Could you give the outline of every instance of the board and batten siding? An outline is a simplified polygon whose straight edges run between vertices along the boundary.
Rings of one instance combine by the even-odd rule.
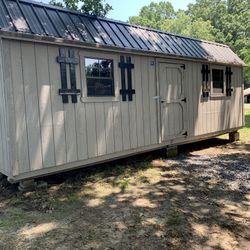
[[[231,98],[226,96],[218,97],[214,96],[210,93],[212,96],[207,99],[202,97],[202,78],[201,71],[202,63],[186,62],[186,68],[184,77],[185,89],[187,97],[187,115],[188,133],[190,137],[203,135],[216,132],[224,131],[228,129],[237,128],[243,126],[243,108],[242,85],[242,68],[238,67],[232,67],[232,86],[233,90]],[[215,67],[217,65],[212,65]]]
[[[75,49],[75,54],[80,57],[81,63],[76,68],[77,88],[84,90],[84,74],[83,61],[85,56],[111,57],[114,61],[115,88],[117,97],[111,100],[105,100],[101,98],[84,100],[78,97],[78,103],[72,105],[70,96],[68,104],[63,104],[62,99],[58,94],[58,90],[61,86],[60,67],[56,60],[59,53],[59,46],[12,40],[3,40],[1,44],[0,57],[0,155],[1,162],[0,171],[9,176],[15,176],[42,170],[46,173],[49,168],[57,166],[69,166],[77,161],[83,164],[93,159],[97,160],[104,156],[110,155],[110,158],[121,153],[138,152],[142,149],[160,143],[159,132],[160,117],[156,114],[160,110],[154,97],[162,94],[157,92],[157,59],[147,56],[134,55],[132,58],[135,68],[132,72],[133,87],[136,93],[132,102],[122,102],[119,92],[121,86],[120,71],[118,64],[121,53],[108,53],[83,49]],[[171,143],[179,143],[204,137],[208,134],[224,132],[230,129],[241,127],[243,123],[242,68],[233,66],[232,84],[233,90],[231,97],[211,97],[207,99],[202,98],[202,80],[201,71],[202,63],[193,61],[167,60],[160,59],[167,63],[185,63],[185,68],[183,76],[183,91],[187,101],[184,114],[184,121],[189,136],[172,140]],[[67,69],[68,85],[70,82],[69,68]]]
[[[190,61],[170,60],[158,59],[156,63],[176,64],[185,64],[185,69],[183,72],[183,93],[187,100],[184,106],[183,119],[184,126],[187,130],[188,136],[181,139],[174,139],[168,142],[172,143],[176,142],[179,143],[198,138],[202,138],[209,134],[218,133],[243,126],[243,108],[242,81],[243,83],[242,74],[242,68],[235,66],[231,67],[233,73],[232,78],[232,85],[233,91],[231,97],[223,96],[215,97],[211,92],[209,98],[202,98],[202,76],[201,72],[202,66],[201,62]],[[216,68],[216,64],[211,64],[209,65]],[[163,92],[158,94],[162,96]],[[158,81],[161,79],[158,76]],[[158,65],[158,70],[160,66]],[[225,71],[226,66],[224,68]]]
[[[5,81],[9,81],[7,93],[10,117],[13,124],[10,141],[13,146],[12,158],[13,162],[13,177],[25,173],[102,156],[131,150],[146,146],[157,144],[158,140],[157,124],[156,101],[151,98],[156,95],[155,80],[155,67],[151,65],[154,58],[133,55],[132,60],[136,68],[132,72],[133,86],[136,92],[132,102],[122,102],[120,97],[114,101],[92,101],[81,102],[78,98],[78,103],[72,104],[69,96],[69,104],[63,104],[62,99],[58,94],[58,90],[61,86],[60,73],[60,65],[55,61],[60,51],[58,46],[11,40],[4,40],[4,61],[7,62],[4,74]],[[80,68],[82,64],[78,64],[76,68],[77,88],[82,89],[83,81]],[[120,73],[115,72],[117,84],[120,90]],[[76,56],[84,54],[84,50],[75,49]],[[114,54],[116,59],[114,63],[118,65],[120,54]],[[1,136],[6,134],[3,130]],[[91,52],[86,50],[87,55]],[[98,52],[101,58],[102,53]]]
[[[6,94],[8,91],[6,88],[5,81],[10,84],[11,80],[6,76],[5,70],[8,68],[5,65],[4,59],[5,55],[4,47],[2,39],[0,39],[0,172],[6,175],[11,176],[12,172],[10,160],[11,154],[8,136],[10,132],[9,127],[9,122],[8,116],[9,118],[7,107],[7,103]]]

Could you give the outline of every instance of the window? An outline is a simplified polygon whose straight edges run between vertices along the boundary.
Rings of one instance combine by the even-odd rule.
[[[113,64],[113,60],[108,59],[86,58],[85,59],[85,70],[86,74],[87,90],[87,96],[91,97],[102,96],[114,96],[114,89]]]
[[[213,93],[216,94],[223,94],[224,92],[224,70],[220,69],[212,69],[212,79]]]

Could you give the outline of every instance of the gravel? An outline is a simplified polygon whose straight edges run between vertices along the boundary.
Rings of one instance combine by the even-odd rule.
[[[175,160],[171,160],[171,164],[176,164],[181,171],[186,174],[194,174],[199,177],[199,179],[206,181],[212,179],[216,179],[220,181],[222,185],[227,185],[230,189],[235,190],[239,190],[243,192],[246,192],[250,190],[250,158],[248,154],[226,155],[222,155],[218,156],[216,155],[208,155],[183,155],[179,157]]]

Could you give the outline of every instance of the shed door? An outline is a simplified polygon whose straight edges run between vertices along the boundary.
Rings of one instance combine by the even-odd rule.
[[[184,65],[163,63],[160,62],[158,67],[159,71],[159,88],[161,111],[161,135],[162,141],[166,141],[181,137],[185,137],[187,134],[184,121],[186,100],[184,93],[183,83],[184,77]]]

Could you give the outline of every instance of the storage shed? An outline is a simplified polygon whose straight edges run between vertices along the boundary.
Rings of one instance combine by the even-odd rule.
[[[212,42],[204,41],[112,20],[83,14],[26,0],[0,0],[0,172],[8,176],[10,183],[102,162],[173,145],[184,144],[236,131],[244,125],[243,110],[243,90],[242,70],[245,63],[227,46]]]
[[[243,93],[244,93],[245,104],[246,103],[250,103],[250,88],[246,88],[248,89],[245,89]]]

